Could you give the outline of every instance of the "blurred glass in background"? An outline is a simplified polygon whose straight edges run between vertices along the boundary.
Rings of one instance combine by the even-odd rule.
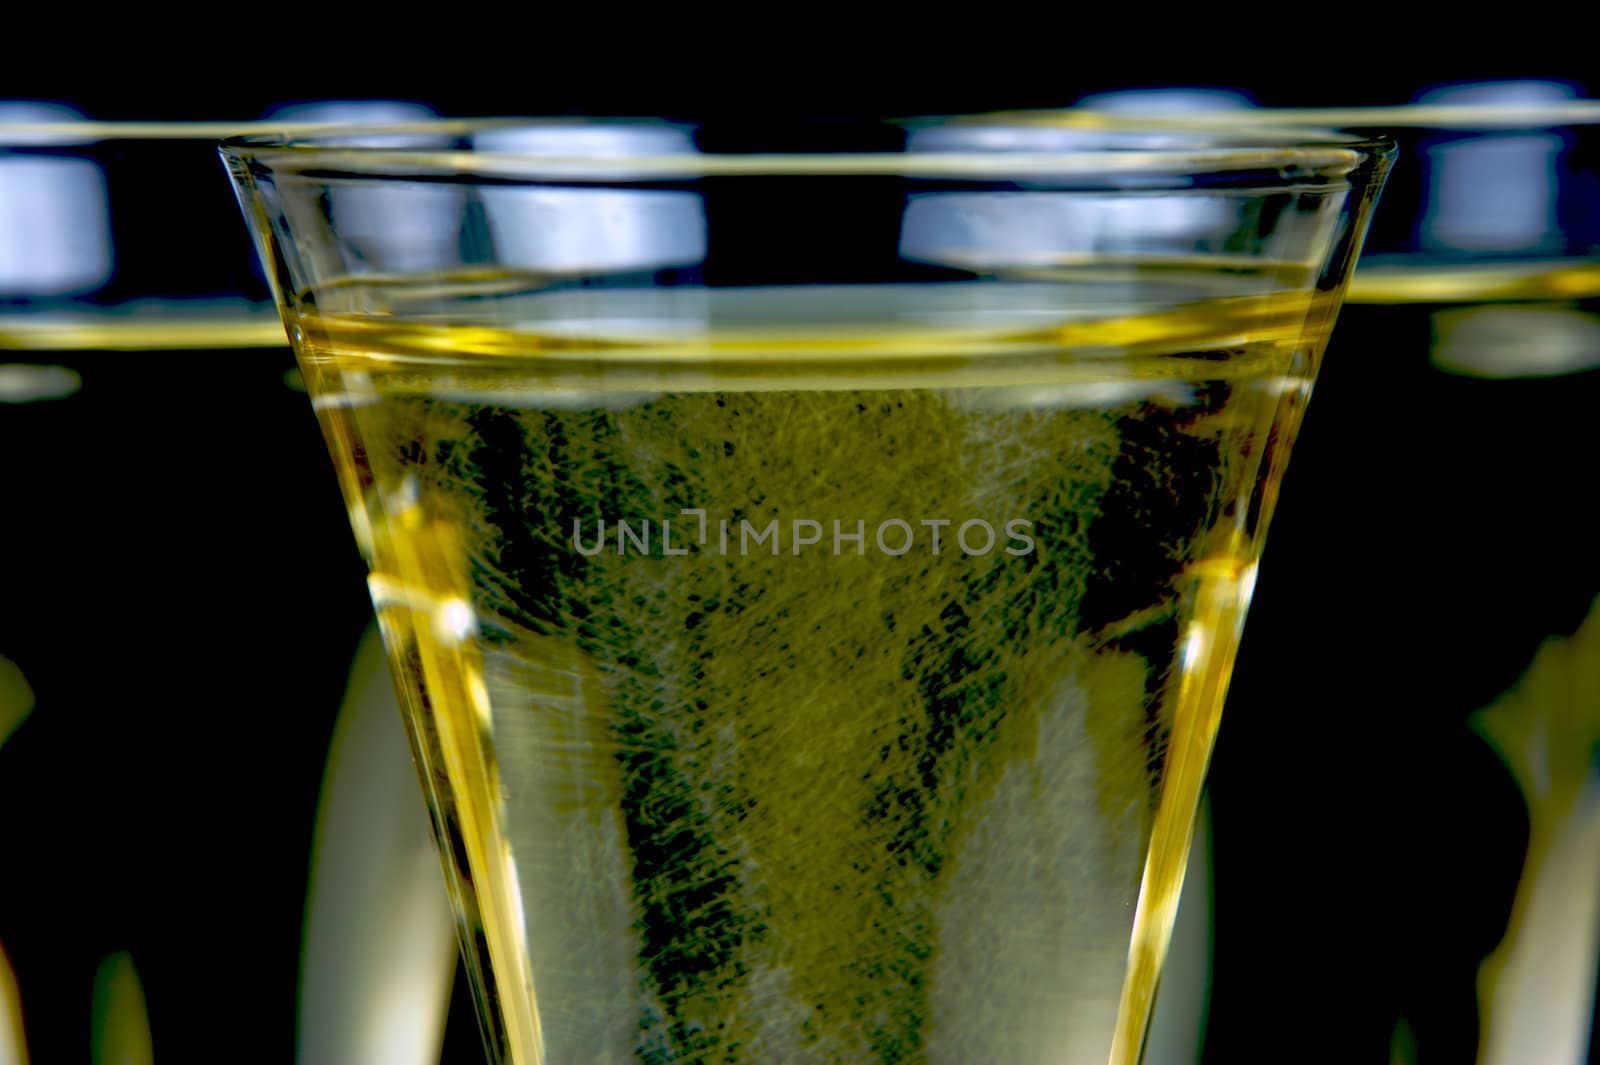
[[[369,636],[370,606],[322,441],[213,146],[233,126],[109,127],[57,103],[0,104],[0,806],[7,824],[0,897],[0,1063],[25,1022],[33,1062],[83,1059],[97,996],[106,1020],[143,993],[156,1061],[208,1060],[247,1037],[253,1054],[305,1062],[424,1061],[440,1035],[422,1003],[439,1000],[436,859],[415,864],[421,809],[390,689]],[[1341,1062],[1425,1061],[1580,1062],[1594,1001],[1600,796],[1595,765],[1600,560],[1592,518],[1600,343],[1600,114],[1565,82],[1446,86],[1405,109],[1267,114],[1268,120],[1381,128],[1403,142],[1286,481],[1216,756],[1216,977],[1206,1002],[1207,899],[1198,844],[1147,1060],[1182,1062],[1205,1013],[1207,1062],[1247,1060],[1267,1046]],[[553,232],[522,252],[530,267],[577,270],[602,244],[694,259],[694,224],[666,199],[615,205],[620,231]],[[413,230],[370,233],[374,261],[437,257],[463,204],[421,194]],[[1243,111],[1256,94],[1235,88],[1086,96],[1081,105],[1111,112]],[[274,122],[411,120],[431,114],[423,104],[309,105],[274,111]],[[488,207],[498,232],[527,231],[517,215],[551,209],[508,192]],[[1125,221],[1158,237],[1209,223],[1158,211]],[[919,207],[930,246],[950,243],[934,201]],[[468,1027],[457,1060],[476,1060],[478,1036]]]
[[[1251,94],[1235,88],[1213,87],[1166,87],[1162,88],[1130,89],[1093,93],[1080,97],[1077,108],[1113,114],[1206,114],[1252,107],[1255,102]]]
[[[436,1061],[455,954],[442,884],[388,678],[371,654],[351,665],[372,614],[325,448],[214,146],[241,124],[99,124],[58,103],[0,104],[0,665],[0,806],[5,818],[0,936],[14,981],[0,977],[0,1049],[21,1059],[20,1027],[33,1062],[82,1060],[203,1061],[245,1040],[266,1059],[335,1063]],[[412,120],[432,113],[420,105],[358,104],[286,108],[272,123]],[[318,798],[338,716],[329,782]]]
[[[1452,84],[1421,92],[1412,106],[1330,110],[1253,109],[1243,91],[1183,88],[1092,94],[1079,106],[1115,115],[1191,113],[1206,123],[1352,128],[1396,137],[1402,145],[1317,384],[1264,560],[1210,786],[1216,820],[1215,968],[1206,1020],[1205,1061],[1232,1062],[1270,1045],[1328,1060],[1578,1064],[1592,1041],[1600,929],[1600,560],[1591,508],[1600,452],[1593,411],[1600,409],[1600,107],[1564,81]],[[1001,204],[924,219],[931,244],[959,243],[962,223],[1023,257],[1042,241]],[[1121,220],[1118,239],[1205,235],[1229,206],[1152,202]],[[951,146],[1010,137],[1017,147],[1072,149],[1073,131],[1041,113],[937,131]]]
[[[1230,1061],[1243,1046],[1282,1045],[1316,1030],[1320,1052],[1343,1061],[1583,1062],[1591,1040],[1600,939],[1600,564],[1592,508],[1600,451],[1593,415],[1600,406],[1600,107],[1563,82],[1513,82],[1441,86],[1404,108],[1242,113],[1265,121],[1383,130],[1402,146],[1328,352],[1275,523],[1211,784],[1217,817],[1218,941],[1228,960],[1217,972],[1207,1060]],[[1273,850],[1275,873],[1263,877],[1262,848]]]

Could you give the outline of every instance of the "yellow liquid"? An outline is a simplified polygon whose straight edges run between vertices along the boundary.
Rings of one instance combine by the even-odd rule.
[[[303,316],[291,331],[372,568],[371,583],[469,942],[492,1052],[514,1062],[1125,1063],[1136,1060],[1178,897],[1197,798],[1272,502],[1323,339],[1325,301],[1251,294],[1128,308],[1112,285],[1051,288],[993,286],[468,297],[374,291],[357,300],[401,305],[395,314]]]
[[[255,305],[242,302],[223,305],[155,302],[121,311],[0,315],[0,351],[168,351],[279,348],[285,343],[282,321],[271,305]]]
[[[1522,264],[1506,263],[1434,268],[1370,265],[1357,272],[1350,288],[1348,300],[1351,305],[1442,304],[1561,300],[1585,300],[1600,297],[1600,262],[1581,260],[1557,260]]]

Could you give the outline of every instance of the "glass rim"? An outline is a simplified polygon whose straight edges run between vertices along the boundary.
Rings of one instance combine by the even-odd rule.
[[[1202,128],[1223,128],[1231,124],[1237,129],[1278,126],[1341,130],[1366,128],[1390,131],[1429,129],[1474,130],[1524,130],[1600,124],[1600,99],[1575,99],[1525,104],[1417,103],[1363,107],[1283,108],[1254,106],[1167,114],[1145,113],[1142,117],[1148,120],[1159,119],[1179,129],[1194,121]],[[1064,118],[1074,115],[1137,116],[1139,112],[1094,112],[1092,108],[1061,110],[1046,109],[996,112],[983,117],[996,122],[1013,122],[1020,125],[1061,125]]]
[[[327,124],[299,132],[280,126],[223,138],[219,150],[229,161],[287,170],[343,171],[351,176],[427,176],[506,180],[665,180],[733,176],[894,176],[982,180],[1021,177],[1160,174],[1215,174],[1245,171],[1275,171],[1283,184],[1309,177],[1344,178],[1370,160],[1394,152],[1394,141],[1329,129],[1288,128],[1280,124],[1245,130],[1227,121],[1174,122],[1162,117],[1129,117],[1084,112],[1067,123],[1087,130],[1214,137],[1214,146],[1174,148],[1097,147],[1066,150],[918,150],[851,152],[806,151],[789,153],[677,153],[601,155],[491,148],[448,148],[346,142],[364,139],[455,135],[515,129],[696,129],[699,125],[660,118],[592,117],[518,117],[432,120],[392,124]],[[999,125],[990,115],[874,120],[869,124],[912,131],[935,127],[978,128]]]
[[[296,136],[313,135],[321,131],[350,126],[349,122],[310,121],[292,122],[253,119],[234,122],[211,120],[192,121],[140,120],[52,120],[43,121],[0,122],[0,148],[43,146],[57,144],[85,144],[110,141],[199,141],[218,142],[225,139],[269,132]]]
[[[1600,100],[1578,100],[1527,105],[1490,104],[1486,105],[1421,103],[1386,107],[1311,109],[1284,109],[1256,108],[1253,112],[1270,116],[1282,122],[1325,124],[1337,127],[1387,127],[1399,129],[1521,129],[1600,124]]]

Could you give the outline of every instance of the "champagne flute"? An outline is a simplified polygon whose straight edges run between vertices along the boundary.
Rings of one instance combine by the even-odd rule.
[[[940,144],[942,123],[795,130],[593,121],[498,121],[229,140],[223,152],[280,304],[351,511],[450,881],[490,1057],[511,1063],[1137,1061],[1184,869],[1194,811],[1279,478],[1390,155],[1386,143],[1291,131],[1237,134],[1093,119],[1053,146]]]
[[[1600,582],[1586,487],[1596,448],[1590,415],[1600,397],[1600,105],[1560,83],[1516,82],[1441,87],[1402,107],[1238,113],[1235,123],[1326,124],[1393,135],[1401,149],[1343,312],[1268,558],[1267,581],[1243,659],[1326,680],[1302,693],[1294,719],[1281,715],[1280,690],[1247,669],[1234,703],[1239,732],[1223,739],[1217,797],[1244,849],[1266,835],[1294,840],[1274,856],[1288,877],[1318,885],[1312,904],[1328,916],[1306,941],[1313,964],[1294,980],[1296,1001],[1340,1001],[1341,1052],[1354,1053],[1395,1029],[1423,1055],[1488,1064],[1580,1060],[1591,1040],[1600,942],[1600,874],[1592,857],[1600,831],[1595,745],[1600,738]],[[1253,875],[1228,878],[1234,965],[1222,977],[1251,1008],[1219,1019],[1219,1032],[1253,1042],[1264,1019],[1291,1016],[1283,980],[1259,981],[1252,963],[1275,948],[1245,928],[1271,928],[1288,902]],[[1247,730],[1316,754],[1286,773],[1244,739]],[[1285,795],[1298,817],[1294,835],[1254,799],[1264,793]],[[1382,529],[1355,531],[1347,501],[1360,499]],[[1367,727],[1328,731],[1322,724],[1358,709]],[[1360,633],[1362,670],[1347,669],[1351,633]],[[1222,849],[1218,878],[1247,865]],[[1352,764],[1364,766],[1360,788],[1348,784]]]
[[[1486,1064],[1578,1060],[1591,1041],[1600,937],[1600,875],[1592,859],[1600,829],[1595,751],[1600,735],[1600,574],[1591,544],[1585,465],[1595,449],[1588,413],[1600,397],[1600,105],[1564,82],[1514,81],[1441,86],[1400,107],[1249,109],[1237,98],[1195,120],[1247,129],[1307,125],[1394,136],[1401,149],[1336,332],[1267,555],[1267,573],[1240,653],[1245,667],[1219,747],[1214,793],[1227,827],[1218,831],[1218,934],[1229,960],[1218,972],[1208,1047],[1224,1057],[1297,1040],[1308,1027],[1337,1032],[1321,1046],[1333,1058],[1434,1056]],[[989,123],[1045,139],[1061,112],[990,115]],[[1150,118],[1171,99],[1162,93],[1085,98],[1090,110],[1114,104]],[[1301,928],[1293,973],[1280,966],[1282,926]],[[1296,691],[1294,714],[1284,713],[1283,691],[1307,675],[1319,680]],[[1216,108],[1216,94],[1187,92],[1175,100]]]

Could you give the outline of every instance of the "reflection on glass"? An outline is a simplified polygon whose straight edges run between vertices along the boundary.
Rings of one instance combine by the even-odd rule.
[[[1479,1060],[1484,1065],[1516,1065],[1529,1061],[1581,1061],[1588,1039],[1595,988],[1595,958],[1600,955],[1600,918],[1595,861],[1600,852],[1600,772],[1595,772],[1600,743],[1600,599],[1574,634],[1546,639],[1516,686],[1473,716],[1473,727],[1495,747],[1515,776],[1531,810],[1528,862],[1512,911],[1507,940],[1483,965],[1478,978],[1488,1012]]]
[[[972,270],[1047,275],[1052,268],[1111,251],[1137,252],[1151,257],[1199,247],[1223,256],[1253,203],[1234,194],[1149,194],[1135,199],[1126,196],[1011,191],[992,193],[912,193],[905,217],[901,252],[908,257]],[[1327,242],[1330,227],[1341,218],[1342,203],[1335,198],[1319,198],[1290,208],[1296,212],[1315,212],[1319,215],[1265,236],[1284,263],[1303,263]]]
[[[331,212],[348,235],[345,268],[353,273],[378,270],[423,271],[453,263],[459,254],[458,242],[465,201],[458,190],[413,182],[398,182],[382,190],[332,189],[329,193]],[[413,123],[435,117],[432,109],[424,105],[382,101],[339,101],[291,105],[274,110],[271,117],[287,121],[318,122],[339,125],[362,124],[376,126]],[[380,146],[387,141],[382,133],[360,139],[368,146]]]
[[[563,276],[634,273],[699,264],[706,252],[706,223],[698,193],[631,189],[533,188],[483,188],[479,194],[487,212],[496,261],[501,265]],[[476,150],[538,155],[603,158],[672,156],[695,152],[690,130],[667,125],[608,128],[572,124],[533,129],[519,128],[477,131],[472,138]]]
[[[1561,184],[1558,168],[1563,152],[1573,144],[1572,132],[1539,127],[1535,119],[1532,126],[1520,130],[1507,123],[1492,130],[1442,130],[1419,146],[1427,185],[1418,241],[1423,251],[1491,255],[1561,254],[1565,246],[1557,210]],[[1510,82],[1450,86],[1421,94],[1419,101],[1426,105],[1496,109],[1509,114],[1536,113],[1537,107],[1574,100],[1576,92],[1566,84],[1545,82]]]
[[[403,724],[375,629],[368,631],[354,660],[346,696],[335,727],[318,815],[302,957],[297,1061],[305,1065],[438,1065],[450,984],[456,969],[458,948],[425,810],[418,792]]]
[[[59,105],[0,104],[0,516],[0,752],[0,807],[13,813],[0,866],[35,873],[0,877],[0,942],[14,967],[33,1061],[75,1061],[89,1044],[88,990],[97,966],[113,951],[128,951],[107,963],[101,1049],[110,1060],[142,1060],[152,1035],[164,1061],[209,1060],[248,1030],[271,1059],[288,1061],[295,1050],[294,983],[300,947],[316,780],[353,649],[372,613],[360,596],[338,595],[357,565],[319,431],[302,395],[283,387],[292,359],[214,147],[234,126],[97,123]],[[448,917],[434,876],[432,925],[415,916],[399,933],[447,935]],[[385,984],[346,955],[344,990],[350,1000]],[[410,820],[415,851],[430,858],[413,803],[374,814]],[[447,996],[448,974],[434,978],[437,1004]],[[338,858],[325,863],[322,880],[339,880]],[[320,1058],[387,1065],[395,1058]],[[409,784],[404,758],[389,771]]]
[[[70,135],[42,134],[0,145],[0,298],[33,298],[67,295],[94,290],[108,281],[113,267],[106,187],[103,172],[94,161],[72,155]],[[0,103],[0,123],[70,123],[81,118],[74,110],[55,104]]]
[[[0,945],[0,1063],[7,1065],[27,1065],[28,1060],[20,997],[13,970],[4,949]]]
[[[1600,941],[1600,867],[1572,841],[1593,838],[1600,809],[1580,798],[1595,774],[1600,726],[1600,646],[1592,637],[1600,601],[1600,564],[1589,509],[1600,444],[1591,413],[1600,407],[1600,181],[1600,104],[1578,100],[1566,84],[1524,83],[1451,86],[1423,95],[1416,106],[1365,113],[1294,113],[1293,121],[1359,122],[1397,133],[1401,146],[1387,213],[1380,210],[1339,324],[1302,443],[1300,480],[1286,497],[1273,575],[1301,574],[1295,615],[1316,597],[1290,648],[1267,623],[1251,631],[1252,645],[1325,680],[1297,697],[1303,712],[1318,719],[1360,712],[1382,723],[1382,741],[1329,747],[1324,788],[1335,824],[1360,826],[1371,879],[1345,874],[1337,881],[1375,951],[1409,943],[1423,971],[1388,999],[1395,1019],[1424,1056],[1493,1064],[1579,1060],[1590,1039]],[[1525,856],[1515,800],[1478,746],[1457,740],[1470,720],[1515,771],[1529,821]],[[1360,795],[1337,783],[1358,763],[1370,771]],[[1520,860],[1523,870],[1514,900],[1508,886]],[[1347,670],[1354,644],[1366,669]],[[1475,1006],[1469,975],[1481,962]],[[1440,910],[1441,891],[1458,903]],[[1347,501],[1360,499],[1360,522]]]
[[[1253,106],[1254,101],[1250,94],[1234,89],[1207,87],[1178,88],[1174,87],[1114,91],[1090,94],[1079,99],[1078,108],[1109,113],[1152,115],[1219,112]]]
[[[1242,223],[1241,213],[1256,208],[1249,197],[1224,190],[1204,194],[1151,191],[1143,196],[1067,194],[1031,189],[1024,182],[1019,188],[986,193],[932,192],[913,194],[906,216],[901,253],[913,258],[979,270],[1044,271],[1074,256],[1090,256],[1112,249],[1134,249],[1148,256],[1203,248],[1222,255]],[[1163,136],[1112,122],[1103,126],[1041,123],[958,123],[914,129],[910,142],[917,150],[959,153],[976,151],[1071,152],[1090,148],[1109,137],[1129,148],[1159,149],[1169,143]],[[1143,90],[1090,96],[1082,106],[1149,114],[1182,113],[1212,107],[1248,106],[1248,98],[1223,90]],[[1311,248],[1322,247],[1332,234],[1323,230],[1340,218],[1340,205],[1319,200],[1315,206],[1325,217],[1324,227],[1284,226],[1275,233],[1268,226],[1262,238],[1277,241],[1273,254],[1286,262],[1303,262]]]
[[[1234,719],[1248,769],[1225,762],[1218,793],[1236,795],[1235,819],[1259,818],[1247,847],[1274,840],[1273,862],[1234,854],[1229,894],[1236,945],[1259,943],[1259,952],[1230,966],[1221,1002],[1251,1003],[1215,1016],[1213,1049],[1225,1057],[1303,1038],[1306,1001],[1335,1003],[1330,1057],[1361,1053],[1374,1022],[1395,1033],[1396,1053],[1488,1063],[1577,1060],[1589,1038],[1600,936],[1600,870],[1570,845],[1593,831],[1594,806],[1548,801],[1529,764],[1593,777],[1600,714],[1592,624],[1600,605],[1600,563],[1587,510],[1598,446],[1590,414],[1600,402],[1600,107],[1560,81],[1445,85],[1404,108],[1274,111],[1227,106],[1195,119],[1249,129],[1332,126],[1396,133],[1402,152],[1331,345],[1275,536],[1272,581],[1245,647],[1261,672],[1247,670]],[[1463,726],[1487,713],[1494,726],[1478,725],[1516,770],[1532,828],[1528,842],[1507,777]],[[1323,916],[1305,935],[1307,964],[1280,978],[1281,928],[1299,924],[1309,908]],[[1187,105],[1137,93],[1092,100],[1095,109],[1152,113]],[[1084,119],[1039,113],[1022,117],[1033,140]],[[1503,748],[1511,717],[1542,751],[1537,758]],[[1259,794],[1281,795],[1288,813],[1260,813]],[[1390,975],[1395,951],[1404,952],[1409,976]],[[995,117],[1002,137],[1020,116]],[[1278,751],[1304,752],[1278,769]],[[1441,910],[1440,893],[1468,904]]]
[[[40,366],[16,363],[12,364],[0,364],[0,403],[24,403],[64,399],[75,393],[81,386],[81,377],[75,372],[63,366]]]
[[[144,991],[132,957],[126,952],[119,952],[104,959],[94,975],[90,1020],[91,1065],[154,1065],[152,1038]]]

